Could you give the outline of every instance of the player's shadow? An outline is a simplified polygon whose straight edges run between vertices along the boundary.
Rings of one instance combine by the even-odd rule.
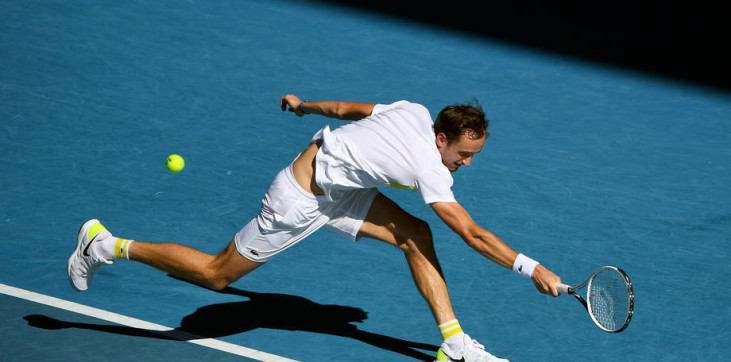
[[[187,332],[213,338],[241,333],[260,328],[313,332],[351,338],[384,349],[422,360],[432,360],[438,346],[409,341],[361,330],[354,323],[362,323],[367,317],[367,313],[361,309],[347,306],[319,304],[302,297],[282,294],[259,293],[228,287],[219,292],[249,298],[247,301],[218,304],[202,307],[182,319],[180,329]],[[416,349],[434,351],[429,356]]]
[[[319,304],[302,297],[283,294],[259,293],[228,287],[219,292],[249,298],[245,301],[215,304],[202,307],[182,319],[180,326],[173,331],[161,332],[131,327],[62,321],[41,315],[30,315],[25,317],[31,326],[46,329],[79,328],[133,336],[177,340],[203,337],[215,338],[237,334],[261,328],[319,333],[355,339],[373,346],[420,360],[432,360],[439,346],[405,340],[361,330],[354,323],[360,323],[367,319],[367,313],[359,308],[344,306]],[[430,351],[429,355],[419,350]]]

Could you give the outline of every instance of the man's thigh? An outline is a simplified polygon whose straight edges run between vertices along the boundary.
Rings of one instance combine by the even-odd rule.
[[[404,210],[392,200],[379,192],[373,201],[366,217],[358,233],[358,237],[367,237],[383,241],[401,248],[408,239],[424,231],[428,231],[428,225],[423,221],[413,216]]]

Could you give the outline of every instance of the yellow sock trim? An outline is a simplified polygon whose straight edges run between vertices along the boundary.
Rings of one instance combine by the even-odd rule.
[[[457,321],[456,321],[440,326],[440,331],[444,331],[454,327],[457,326],[459,326],[459,322]]]
[[[115,244],[115,249],[114,247],[115,254],[115,258],[117,259],[121,259],[121,250],[120,250],[124,241],[124,239],[118,238]]]
[[[463,331],[460,326],[458,321],[454,320],[456,321],[450,322],[448,323],[440,326],[440,331],[442,335],[443,339],[447,340],[446,339],[454,335]]]
[[[129,260],[128,250],[129,244],[130,244],[132,240],[118,238],[117,242],[115,244],[115,258],[118,259],[125,259]]]
[[[126,240],[123,245],[122,249],[122,255],[123,255],[125,259],[129,260],[129,252],[128,254],[129,245],[131,244],[132,240]]]
[[[442,336],[445,340],[454,335],[463,331],[460,326],[456,328],[446,332],[442,332]]]

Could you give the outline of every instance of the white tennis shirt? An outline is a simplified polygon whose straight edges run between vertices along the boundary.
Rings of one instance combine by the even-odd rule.
[[[343,125],[331,131],[328,125],[313,135],[313,141],[322,140],[322,144],[316,156],[316,182],[323,190],[328,200],[337,200],[342,192],[353,189],[382,187],[394,183],[413,188],[420,193],[426,204],[437,202],[456,202],[452,191],[453,179],[447,167],[443,165],[436,144],[432,119],[428,110],[422,105],[405,101],[399,101],[388,105],[376,104],[371,115],[363,119]]]

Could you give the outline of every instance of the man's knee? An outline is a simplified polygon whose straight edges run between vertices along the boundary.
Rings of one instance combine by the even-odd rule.
[[[402,249],[405,251],[423,250],[425,247],[429,248],[433,248],[433,239],[431,229],[428,223],[418,218],[414,218],[412,227],[407,231],[405,235],[401,235],[400,239],[403,241],[400,244]]]
[[[216,278],[211,281],[210,289],[211,289],[219,291],[223,289],[229,285],[233,282],[223,278]]]
[[[214,290],[220,290],[224,288],[229,285],[233,281],[230,281],[226,278],[224,276],[220,275],[218,270],[210,267],[202,271],[200,275],[197,279],[204,287]]]
[[[235,282],[245,275],[263,265],[264,263],[251,261],[239,254],[236,248],[234,239],[232,240],[227,247],[214,257],[212,261],[204,268],[203,273],[206,286],[215,290],[220,290]]]

